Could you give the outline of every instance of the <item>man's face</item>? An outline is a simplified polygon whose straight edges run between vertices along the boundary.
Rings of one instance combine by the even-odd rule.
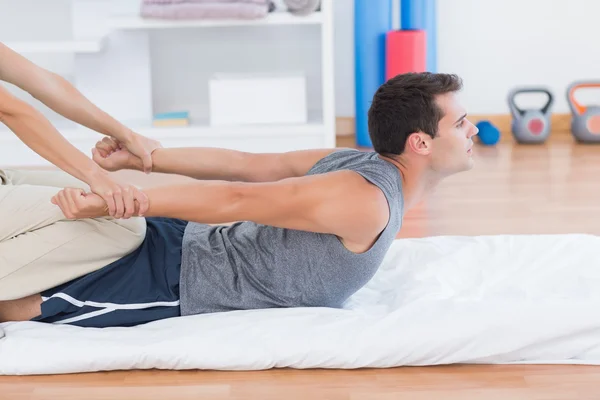
[[[478,133],[478,128],[469,121],[466,117],[466,111],[461,105],[455,93],[448,93],[437,97],[437,102],[442,111],[444,116],[440,121],[438,125],[438,134],[431,142],[432,147],[430,153],[431,169],[444,175],[449,175],[471,169],[473,165],[472,153],[473,149],[473,142],[472,137]]]

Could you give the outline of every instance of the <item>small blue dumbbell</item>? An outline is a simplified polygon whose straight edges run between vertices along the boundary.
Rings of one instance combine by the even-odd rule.
[[[476,125],[479,130],[477,137],[478,137],[480,142],[485,145],[492,146],[498,143],[500,136],[500,132],[498,128],[494,126],[491,122],[487,121],[479,121]]]

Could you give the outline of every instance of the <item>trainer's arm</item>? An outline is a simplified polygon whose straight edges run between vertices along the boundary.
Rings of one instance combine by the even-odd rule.
[[[0,86],[0,122],[5,124],[10,129],[30,148],[45,159],[71,175],[89,184],[106,174],[88,157],[68,142],[42,114],[27,103],[13,96],[4,87]]]
[[[102,134],[114,137],[123,142],[131,141],[131,130],[94,105],[73,86],[61,76],[38,66],[0,42],[0,80],[13,84],[25,91],[59,114],[67,118]]]

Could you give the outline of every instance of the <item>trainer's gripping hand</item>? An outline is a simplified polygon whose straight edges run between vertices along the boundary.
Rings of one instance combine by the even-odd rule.
[[[127,219],[137,214],[143,215],[148,210],[148,200],[147,195],[133,185],[120,182],[113,177],[110,177],[107,172],[98,168],[97,172],[88,178],[88,183],[92,192],[102,198],[105,202],[108,208],[109,216],[119,219]],[[137,211],[136,202],[139,207]]]
[[[126,149],[141,162],[141,166],[140,170],[147,174],[149,174],[152,170],[153,164],[152,153],[157,149],[162,148],[161,143],[157,141],[133,132],[127,136],[126,140],[122,142],[118,142],[121,148]]]
[[[94,193],[87,193],[83,190],[79,188],[65,188],[52,197],[51,202],[59,207],[67,219],[73,219],[95,218],[109,216],[109,211],[105,199]]]

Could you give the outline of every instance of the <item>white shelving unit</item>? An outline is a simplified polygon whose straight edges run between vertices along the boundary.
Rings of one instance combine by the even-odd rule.
[[[57,54],[61,53],[65,54],[84,53],[97,53],[103,50],[104,42],[103,38],[98,40],[62,41],[50,41],[28,42],[10,42],[4,43],[5,45],[13,50],[26,56],[30,54]]]
[[[113,16],[109,21],[111,28],[116,29],[130,30],[137,29],[170,29],[193,28],[216,27],[249,26],[266,26],[289,25],[306,25],[323,24],[324,21],[322,12],[317,12],[307,16],[299,17],[286,12],[275,12],[268,15],[266,18],[258,20],[183,20],[179,21],[157,20],[151,20],[142,18],[138,16]]]
[[[15,42],[6,44],[26,56],[33,53],[58,54],[73,53],[73,80],[78,89],[101,108],[137,132],[161,141],[167,147],[205,146],[229,148],[255,152],[275,152],[335,146],[335,132],[332,0],[322,0],[320,11],[307,16],[296,16],[287,12],[274,12],[260,20],[195,20],[171,21],[140,18],[137,12],[140,0],[72,0],[73,39],[69,41],[55,42]],[[203,119],[193,118],[189,127],[157,128],[152,126],[152,118],[155,112],[155,96],[153,63],[152,40],[180,29],[190,32],[206,29],[236,29],[236,34],[246,35],[257,29],[286,26],[307,27],[311,26],[319,28],[318,42],[314,43],[320,54],[319,95],[320,110],[310,110],[307,124],[271,125],[252,125],[225,127],[213,127]],[[0,161],[3,166],[39,166],[49,164],[21,143],[16,137],[8,132],[0,132]],[[100,137],[97,133],[64,120],[55,124],[59,131],[86,154]],[[243,71],[244,65],[236,65],[237,71]],[[275,53],[273,57],[286,57]]]

